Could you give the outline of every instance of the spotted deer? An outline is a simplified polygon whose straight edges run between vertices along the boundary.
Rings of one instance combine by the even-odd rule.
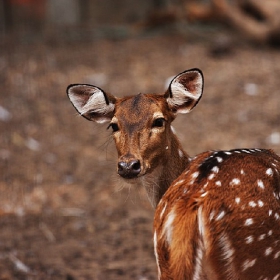
[[[133,96],[117,98],[95,86],[83,84],[73,84],[68,87],[67,92],[71,102],[80,114],[87,119],[100,123],[109,121],[118,154],[117,173],[130,183],[141,182],[145,187],[152,205],[156,208],[154,219],[154,247],[158,270],[159,279],[165,280],[202,279],[234,279],[273,280],[280,279],[280,174],[280,159],[272,150],[258,149],[236,149],[225,151],[208,151],[191,158],[183,149],[171,125],[177,114],[190,112],[200,100],[203,90],[203,73],[198,69],[192,69],[175,76],[164,94],[140,94]]]

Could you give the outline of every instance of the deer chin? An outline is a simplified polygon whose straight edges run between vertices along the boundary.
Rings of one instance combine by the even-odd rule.
[[[143,178],[146,178],[144,177],[148,176],[147,172],[141,172],[140,174],[134,177],[124,177],[120,176],[123,181],[128,184],[139,184],[137,183],[142,182]]]
[[[121,177],[121,178],[125,183],[130,185],[134,185],[139,183],[141,179],[139,178],[143,177],[141,175],[133,178],[127,178]]]

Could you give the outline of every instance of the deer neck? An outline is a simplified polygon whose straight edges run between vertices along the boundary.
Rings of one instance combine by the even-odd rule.
[[[188,166],[190,162],[190,158],[186,152],[183,149],[177,137],[172,133],[172,136],[164,152],[161,162],[155,170],[149,174],[145,175],[142,180],[142,183],[145,188],[150,202],[154,208],[155,208],[171,184]]]

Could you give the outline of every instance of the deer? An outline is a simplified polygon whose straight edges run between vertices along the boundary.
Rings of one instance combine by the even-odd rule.
[[[117,172],[124,180],[132,184],[138,182],[144,186],[150,201],[155,210],[153,230],[154,251],[158,270],[158,279],[165,280],[200,279],[204,280],[233,279],[275,280],[280,278],[280,157],[270,149],[251,148],[207,151],[192,157],[185,152],[172,126],[172,122],[178,114],[188,113],[197,105],[203,94],[204,78],[201,70],[194,68],[183,72],[175,76],[164,93],[141,93],[120,98],[104,91],[96,86],[85,84],[70,84],[67,89],[68,97],[80,115],[88,120],[100,123],[108,122],[113,136],[118,155]]]

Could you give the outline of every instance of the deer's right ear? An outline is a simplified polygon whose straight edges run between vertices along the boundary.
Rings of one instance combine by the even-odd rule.
[[[71,102],[76,109],[79,113],[81,115],[87,119],[95,121],[99,123],[110,121],[114,114],[116,98],[113,96],[104,92],[104,91],[99,88],[95,86],[84,84],[72,84],[67,87],[67,94]]]
[[[191,69],[183,72],[174,77],[170,83],[169,87],[166,93],[164,94],[170,109],[176,114],[179,113],[187,113],[191,111],[196,105],[199,101],[202,95],[203,91],[203,85],[204,81],[202,72],[198,69],[194,68],[196,69]]]

